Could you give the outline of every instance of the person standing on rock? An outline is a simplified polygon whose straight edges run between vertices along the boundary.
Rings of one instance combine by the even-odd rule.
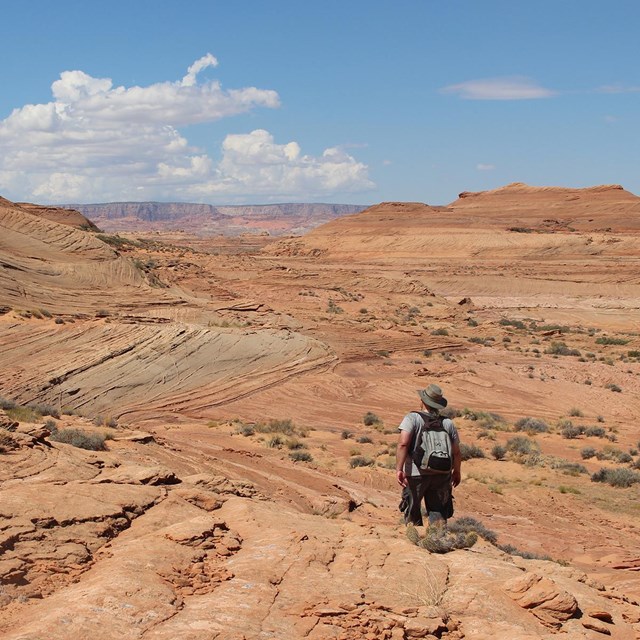
[[[458,434],[453,421],[439,414],[447,405],[447,400],[443,397],[441,387],[431,383],[427,388],[417,391],[422,403],[421,410],[408,413],[399,426],[399,434],[396,457],[396,467],[397,481],[403,488],[400,509],[404,515],[405,524],[413,524],[419,526],[423,525],[421,506],[424,498],[430,526],[443,526],[453,514],[452,488],[459,485],[461,478],[461,454]]]

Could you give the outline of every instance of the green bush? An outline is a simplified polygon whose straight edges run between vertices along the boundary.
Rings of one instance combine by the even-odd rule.
[[[510,326],[519,329],[526,329],[525,323],[519,320],[510,320],[505,318],[499,319],[499,324],[503,326]]]
[[[75,428],[68,428],[59,430],[50,436],[50,439],[57,442],[69,444],[75,447],[88,450],[99,451],[106,450],[105,441],[106,437],[102,434],[92,433],[87,433]]]
[[[595,456],[596,452],[595,448],[591,447],[584,447],[581,451],[580,453],[582,458],[585,459],[589,459]]]
[[[550,464],[551,468],[559,470],[568,475],[576,476],[581,474],[588,473],[588,470],[582,464],[574,462],[570,462],[566,460],[562,459],[555,459]]]

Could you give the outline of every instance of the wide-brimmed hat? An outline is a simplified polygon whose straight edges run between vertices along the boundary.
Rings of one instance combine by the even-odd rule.
[[[424,404],[432,408],[440,410],[445,408],[448,404],[446,398],[443,397],[441,388],[437,385],[431,383],[426,389],[418,390],[417,392]]]

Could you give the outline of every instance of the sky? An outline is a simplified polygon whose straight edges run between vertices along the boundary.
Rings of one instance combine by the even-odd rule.
[[[636,0],[151,0],[27,0],[3,4],[3,41],[0,70],[0,195],[11,200],[51,204],[149,200],[227,204],[283,202],[323,202],[369,204],[386,201],[452,202],[460,192],[493,189],[516,181],[541,186],[581,187],[616,183],[640,195],[640,2]]]

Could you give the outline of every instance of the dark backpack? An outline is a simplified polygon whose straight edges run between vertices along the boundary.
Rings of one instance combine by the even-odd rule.
[[[428,473],[446,474],[451,472],[453,465],[452,444],[450,435],[443,427],[444,418],[439,415],[435,416],[427,413],[418,412],[424,422],[424,426],[420,428],[416,436],[415,444],[412,455],[413,461],[420,471]]]

